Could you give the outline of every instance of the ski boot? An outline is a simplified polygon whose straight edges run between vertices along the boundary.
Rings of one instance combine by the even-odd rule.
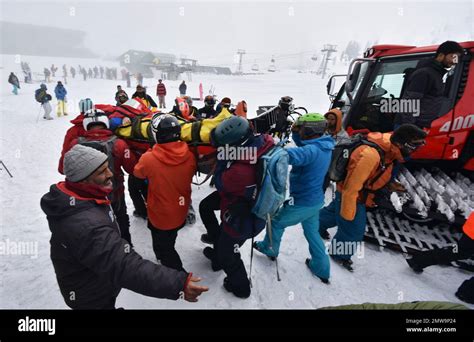
[[[188,213],[186,219],[186,225],[193,225],[196,221],[196,217],[194,209],[192,205],[192,203],[189,208]]]
[[[340,259],[335,257],[331,255],[331,257],[336,263],[340,265],[346,269],[351,272],[355,271],[354,270],[352,266],[353,263],[351,259]]]
[[[324,231],[320,231],[319,233],[322,239],[325,240],[330,240],[331,237],[328,231],[326,230]]]
[[[407,262],[409,266],[415,273],[420,274],[423,272],[423,267],[422,267],[415,262],[415,258],[410,258],[412,259],[406,259],[406,263]]]
[[[216,272],[222,270],[222,266],[221,268],[217,263],[216,258],[215,251],[213,248],[209,247],[205,247],[203,251],[204,256],[210,260],[211,262],[211,267],[214,272]]]
[[[261,248],[260,247],[258,244],[259,243],[255,241],[252,246],[254,249],[267,256],[270,260],[275,261],[276,259],[276,257],[274,256],[270,256],[266,254],[266,251],[265,251]]]
[[[141,218],[145,220],[147,220],[147,215],[146,213],[144,214],[141,213],[136,210],[133,211],[133,216],[136,217]]]
[[[329,279],[323,278],[320,277],[314,274],[310,267],[310,263],[311,259],[309,258],[308,257],[305,261],[305,263],[310,271],[311,271],[312,274],[321,280],[324,284],[328,284],[328,285],[330,284]]]
[[[223,283],[224,288],[229,292],[233,293],[236,297],[240,298],[245,299],[249,297],[251,292],[249,287],[247,291],[247,289],[241,290],[234,289],[230,284],[227,277],[225,277]]]
[[[207,234],[202,234],[201,237],[201,241],[206,244],[213,245],[214,245],[216,241],[214,240],[216,239],[211,238],[209,234],[205,233]]]

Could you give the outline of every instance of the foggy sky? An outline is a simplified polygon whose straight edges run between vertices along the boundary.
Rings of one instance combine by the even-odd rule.
[[[214,64],[234,66],[236,49],[245,49],[247,54],[244,58],[245,63],[268,64],[272,55],[281,63],[306,60],[314,53],[318,53],[324,43],[338,44],[339,49],[344,48],[349,40],[358,40],[364,49],[368,41],[383,43],[422,45],[436,44],[448,39],[461,41],[473,40],[474,22],[473,1],[423,2],[408,3],[399,1],[370,2],[348,1],[327,2],[323,1],[233,1],[148,1],[144,2],[106,1],[61,1],[47,2],[31,1],[2,1],[0,20],[82,30],[88,34],[84,45],[102,56],[118,55],[131,48],[136,49],[172,53],[198,59],[201,64]],[[48,40],[55,37],[45,37],[45,45]]]

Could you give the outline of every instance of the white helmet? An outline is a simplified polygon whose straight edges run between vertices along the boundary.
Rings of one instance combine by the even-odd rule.
[[[109,129],[109,120],[105,112],[99,109],[90,109],[84,114],[83,125],[84,129],[87,131],[90,125],[93,124],[100,123],[104,124],[107,129]]]

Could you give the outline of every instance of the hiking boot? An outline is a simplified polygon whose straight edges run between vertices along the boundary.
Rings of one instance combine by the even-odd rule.
[[[211,262],[211,267],[214,272],[216,272],[222,270],[222,266],[221,268],[217,263],[216,258],[215,251],[213,248],[209,247],[205,247],[203,251],[204,256],[210,260]]]
[[[331,257],[336,263],[340,265],[346,269],[351,272],[355,271],[354,270],[352,266],[353,263],[351,259],[342,259],[335,257],[331,255]]]
[[[252,246],[254,249],[267,256],[270,260],[274,261],[276,260],[276,256],[271,255],[269,250],[263,247],[263,243],[261,242],[254,242]]]
[[[247,289],[241,290],[237,290],[233,288],[229,282],[227,277],[225,277],[223,283],[224,288],[229,292],[233,293],[236,297],[244,299],[249,298],[251,291],[249,286],[247,291]]]
[[[311,259],[309,258],[308,257],[305,261],[305,263],[313,275],[320,279],[324,284],[330,284],[329,279],[324,278],[320,277],[315,274],[314,273],[311,269],[310,264]]]
[[[133,216],[136,217],[141,218],[145,220],[147,220],[147,214],[143,214],[139,212],[136,210],[133,211]]]
[[[212,245],[216,242],[215,239],[211,238],[209,234],[205,233],[207,234],[202,234],[201,236],[201,240],[203,243]]]
[[[195,212],[192,206],[193,205],[190,205],[186,219],[186,224],[189,225],[193,225],[196,221],[196,217]]]
[[[319,231],[319,233],[322,239],[326,240],[330,240],[331,237],[328,231],[326,230],[324,231]]]
[[[407,262],[409,266],[414,272],[419,274],[423,272],[423,267],[419,265],[415,262],[415,258],[410,258],[412,259],[406,259],[406,263]]]

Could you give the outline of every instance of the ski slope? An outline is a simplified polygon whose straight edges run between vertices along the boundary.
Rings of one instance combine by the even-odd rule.
[[[37,242],[38,249],[37,258],[26,255],[1,255],[0,309],[67,309],[59,291],[49,254],[50,233],[46,218],[39,205],[41,196],[48,191],[50,185],[64,178],[56,171],[65,132],[70,126],[69,121],[77,115],[77,104],[80,98],[90,97],[96,103],[113,103],[117,83],[125,87],[125,82],[94,79],[85,82],[80,78],[67,80],[69,117],[56,118],[51,121],[37,120],[40,106],[34,99],[34,91],[40,84],[21,84],[19,95],[15,97],[6,81],[11,70],[22,80],[23,76],[14,56],[2,56],[0,96],[0,158],[14,175],[11,179],[4,170],[0,171],[0,241]],[[117,306],[129,309],[185,309],[310,308],[368,302],[389,303],[430,300],[460,302],[454,294],[459,285],[473,274],[451,267],[432,266],[420,275],[412,273],[401,254],[388,251],[380,252],[374,246],[366,244],[361,258],[354,257],[355,273],[350,273],[331,261],[331,285],[326,285],[311,275],[303,261],[310,255],[300,225],[288,229],[283,238],[279,260],[281,282],[277,282],[275,264],[264,256],[255,253],[253,265],[253,287],[251,297],[245,300],[237,298],[225,291],[222,285],[224,272],[212,272],[209,261],[201,254],[204,246],[199,237],[205,230],[198,216],[196,224],[180,230],[176,247],[187,270],[202,278],[202,283],[210,287],[210,291],[202,295],[198,303],[163,300],[143,296],[124,289],[118,297]],[[325,113],[329,104],[325,87],[326,81],[313,74],[282,71],[268,74],[241,77],[231,76],[193,75],[192,81],[187,80],[189,96],[198,97],[198,85],[202,82],[205,94],[212,85],[218,98],[228,96],[236,103],[244,98],[249,105],[249,117],[261,105],[276,104],[280,96],[291,95],[297,106],[305,106],[309,111]],[[145,258],[154,260],[150,234],[144,220],[131,216],[131,235],[137,252]],[[40,72],[53,63],[59,68],[57,75],[62,76],[61,64],[78,66],[113,65],[113,62],[43,57],[26,58],[34,72]],[[207,184],[193,187],[193,202],[196,210],[201,199],[214,190]],[[167,103],[170,108],[180,81],[165,81],[168,90]],[[242,258],[248,270],[250,258],[250,242],[241,247]],[[150,94],[155,97],[156,80],[144,79]],[[48,84],[48,92],[54,96],[55,82]],[[133,207],[127,194],[127,204],[131,215]],[[130,96],[133,89],[126,89]],[[55,110],[56,100],[51,103]],[[334,228],[329,231],[334,236]]]

